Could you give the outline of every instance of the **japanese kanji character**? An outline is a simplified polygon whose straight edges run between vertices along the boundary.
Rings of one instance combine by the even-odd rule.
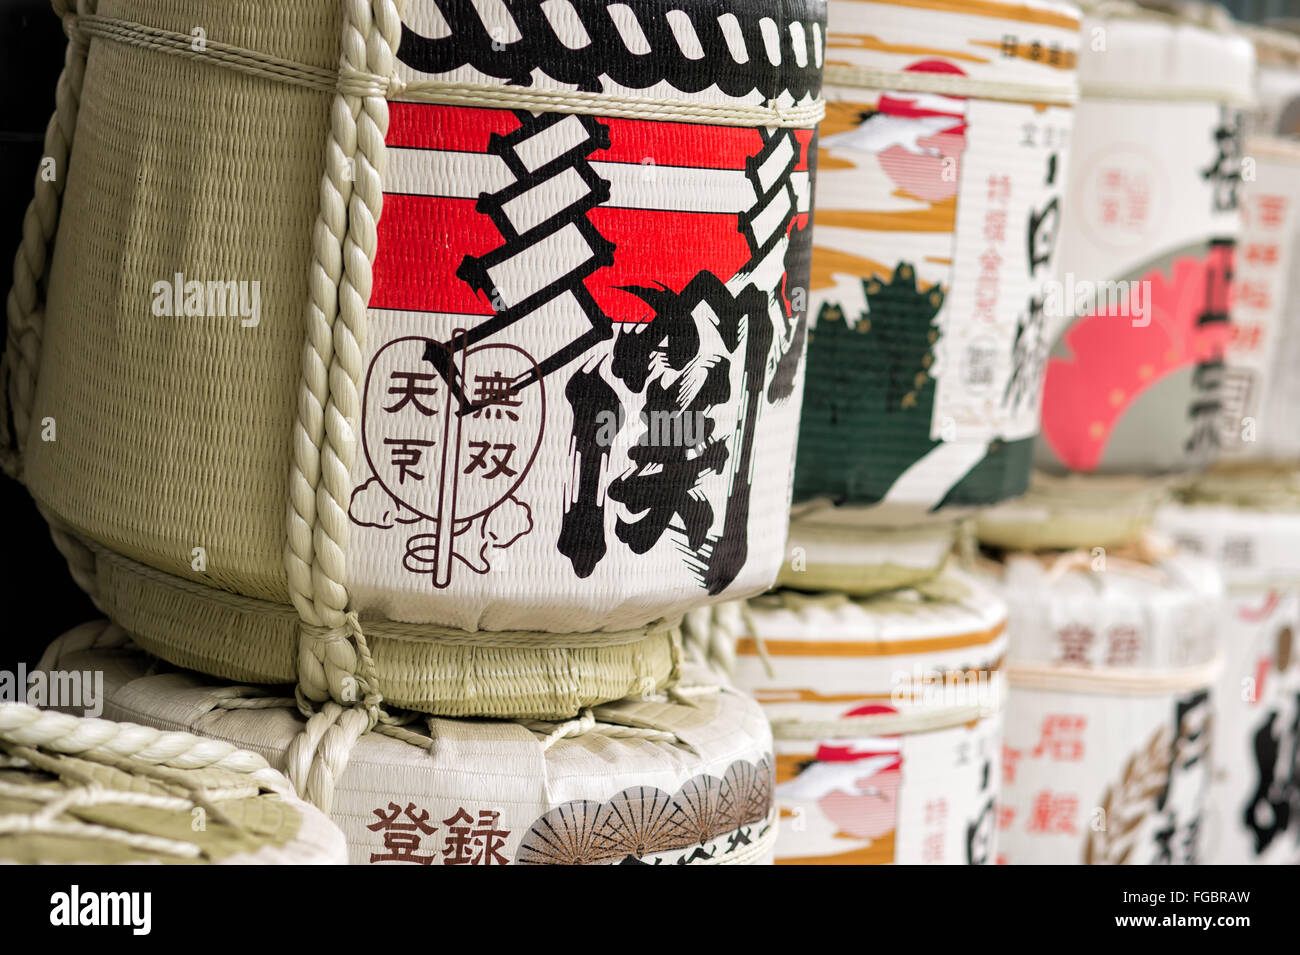
[[[470,474],[479,469],[487,472],[482,476],[485,481],[502,475],[509,477],[515,476],[517,471],[509,467],[509,461],[517,446],[512,443],[504,443],[494,444],[488,441],[469,441],[468,446],[476,451],[462,473]],[[491,463],[488,462],[489,452],[501,451],[502,454],[491,453]]]
[[[489,375],[475,375],[474,410],[473,417],[492,416],[494,411],[497,419],[505,417],[515,421],[519,420],[516,412],[510,409],[521,406],[522,401],[515,396],[511,379],[504,375],[498,370]]]
[[[407,477],[412,477],[417,480],[424,480],[425,475],[412,469],[420,465],[424,448],[433,447],[435,442],[431,440],[384,438],[384,444],[393,448],[390,457],[391,463],[398,468],[398,478],[399,484],[404,484]]]
[[[408,803],[405,810],[390,801],[388,815],[378,808],[371,811],[379,818],[377,822],[366,827],[370,830],[384,833],[384,846],[388,853],[371,853],[370,863],[389,861],[404,862],[428,865],[434,861],[434,854],[418,855],[423,835],[432,835],[437,829],[426,824],[430,813],[422,810],[417,813],[414,803]],[[396,821],[403,813],[411,822]]]
[[[434,397],[437,393],[437,387],[428,383],[438,380],[439,376],[435,373],[393,371],[390,376],[390,386],[387,393],[398,398],[394,404],[384,408],[384,412],[395,413],[400,411],[410,403],[423,415],[430,416],[437,414],[437,410],[424,404],[419,400],[420,396]],[[398,379],[402,379],[404,384],[394,384]]]

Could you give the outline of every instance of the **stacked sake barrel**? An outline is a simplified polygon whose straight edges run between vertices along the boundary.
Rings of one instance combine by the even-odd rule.
[[[776,738],[776,802],[782,819],[776,847],[777,864],[982,864],[996,861],[996,799],[999,785],[1006,607],[988,588],[954,570],[921,584],[867,597],[779,590],[739,605],[713,609],[711,620],[688,619],[688,636],[732,636],[729,676],[762,703]]]
[[[1050,331],[1035,474],[1025,498],[980,514],[974,527],[986,557],[980,561],[1009,604],[1008,700],[1001,852],[1008,863],[1187,863],[1204,860],[1214,682],[1220,660],[1223,583],[1217,567],[1149,535],[1149,527],[1172,486],[1211,464],[1222,444],[1229,380],[1223,358],[1229,341],[1242,166],[1243,111],[1252,94],[1253,49],[1219,12],[1195,5],[1158,11],[1118,2],[1085,7],[1074,152],[1065,202],[1059,283],[1047,307]]]
[[[1006,713],[998,844],[1001,859],[1010,864],[1190,864],[1204,860],[1204,822],[1210,785],[1211,691],[1219,666],[1221,579],[1211,563],[1193,556],[1135,553],[1133,557],[1011,554],[984,567],[1001,589],[1010,608],[1007,674],[1010,690]]]
[[[1224,639],[1225,665],[1217,686],[1212,811],[1206,825],[1207,861],[1226,864],[1300,862],[1300,771],[1296,742],[1300,732],[1300,664],[1292,644],[1300,623],[1300,433],[1294,367],[1300,345],[1300,302],[1293,265],[1300,223],[1300,39],[1271,31],[1251,30],[1259,61],[1257,106],[1250,118],[1246,152],[1254,168],[1241,185],[1244,225],[1227,374],[1237,387],[1237,405],[1225,403],[1225,461],[1179,491],[1178,500],[1159,511],[1158,524],[1184,547],[1203,554],[1221,567],[1229,590]]]
[[[345,828],[353,861],[456,862],[617,861],[740,862],[764,859],[773,839],[770,733],[753,701],[694,679],[681,664],[681,614],[769,587],[781,560],[803,383],[816,121],[820,120],[826,8],[817,0],[752,11],[730,5],[446,6],[427,0],[284,4],[234,11],[208,0],[57,2],[71,42],[47,149],[54,174],[38,176],[10,300],[5,465],[31,489],[80,583],[132,645],[188,672],[153,680],[161,662],[123,661],[108,710],[144,723],[181,725],[257,747]],[[267,696],[256,684],[297,684]]]
[[[1204,22],[1119,3],[1102,3],[1084,19],[1075,145],[1064,206],[1059,282],[1046,302],[1049,332],[1043,393],[1042,432],[1034,457],[1039,471],[1024,499],[980,516],[979,537],[998,546],[1013,548],[1119,546],[1148,524],[1169,482],[1209,465],[1223,442],[1225,396],[1230,389],[1222,358],[1229,339],[1236,242],[1240,234],[1239,187],[1242,174],[1243,107],[1252,100],[1253,47],[1218,12],[1188,5]]]
[[[1258,60],[1257,103],[1248,118],[1245,154],[1251,165],[1243,179],[1240,198],[1243,223],[1240,252],[1236,264],[1237,294],[1232,308],[1233,332],[1226,353],[1223,448],[1225,462],[1249,472],[1252,465],[1271,465],[1300,463],[1300,387],[1292,372],[1300,358],[1300,281],[1294,268],[1300,233],[1300,39],[1294,35],[1254,28],[1246,34],[1254,43]]]
[[[1068,3],[986,3],[965,7],[831,0],[826,77],[827,115],[821,126],[808,356],[788,555],[779,581],[800,589],[865,593],[906,585],[935,575],[952,545],[958,518],[1024,491],[1037,430],[1045,330],[1041,302],[1052,277],[1077,86],[1078,10]]]
[[[1239,268],[1240,291],[1233,313],[1237,329],[1228,351],[1229,371],[1238,375],[1246,404],[1235,410],[1239,424],[1224,447],[1232,460],[1181,491],[1178,501],[1159,512],[1160,525],[1189,549],[1198,550],[1221,565],[1229,586],[1225,668],[1218,685],[1212,816],[1207,827],[1208,861],[1229,864],[1298,861],[1297,834],[1300,829],[1300,774],[1294,753],[1300,709],[1300,664],[1293,649],[1293,635],[1300,626],[1300,478],[1300,431],[1296,423],[1297,397],[1292,370],[1300,342],[1300,301],[1291,264],[1300,230],[1299,193],[1300,42],[1290,35],[1252,30],[1259,61],[1258,104],[1248,127],[1247,154],[1255,164],[1255,175],[1243,182],[1244,233]]]
[[[1229,590],[1223,625],[1224,666],[1216,686],[1211,810],[1206,825],[1206,862],[1219,864],[1300,863],[1300,761],[1296,745],[1300,737],[1300,662],[1294,636],[1300,629],[1300,480],[1294,470],[1263,482],[1259,474],[1227,474],[1200,482],[1158,513],[1158,524],[1187,550],[1200,553],[1220,567]]]
[[[1035,307],[1051,276],[1077,83],[1078,13],[1069,3],[946,5],[832,0],[826,51],[827,115],[820,128],[808,350],[789,544],[776,591],[741,605],[725,605],[688,616],[688,649],[757,697],[774,725],[777,803],[782,817],[776,861],[791,863],[980,863],[994,860],[1004,605],[980,583],[944,570],[960,517],[1024,490],[1038,421],[1041,310]]]
[[[770,861],[774,836],[771,736],[761,711],[737,691],[701,681],[689,665],[670,696],[620,701],[587,709],[569,721],[471,721],[428,716],[364,736],[340,766],[322,762],[312,767],[308,796],[323,774],[334,773],[331,818],[343,831],[352,863],[435,865],[752,864]],[[103,670],[106,718],[183,729],[208,739],[239,740],[277,765],[291,766],[304,755],[303,737],[315,731],[290,698],[278,697],[265,687],[237,685],[164,665],[132,645],[118,626],[101,620],[70,632],[52,643],[40,665],[41,672]]]

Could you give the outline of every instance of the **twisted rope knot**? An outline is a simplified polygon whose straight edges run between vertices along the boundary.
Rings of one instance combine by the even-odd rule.
[[[396,75],[385,76],[357,68],[346,62],[341,64],[338,73],[337,90],[341,95],[360,97],[376,96],[388,99],[395,99],[407,90],[407,83]]]
[[[83,46],[88,45],[88,40],[85,34],[81,29],[78,14],[74,12],[65,12],[61,18],[64,32],[70,42]]]
[[[65,33],[70,43],[76,45],[81,53],[89,47],[89,34],[82,28],[81,17],[95,15],[96,0],[52,0],[51,6],[56,16],[60,18]]]

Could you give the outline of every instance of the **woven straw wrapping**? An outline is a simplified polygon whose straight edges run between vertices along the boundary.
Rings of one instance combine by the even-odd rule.
[[[1143,476],[1078,474],[1056,475],[1034,472],[1027,492],[1020,498],[982,511],[973,522],[979,542],[997,548],[1028,551],[1124,547],[1139,542],[1151,524],[1156,508],[1170,496],[1172,480]]]
[[[957,524],[936,522],[894,528],[854,524],[853,517],[870,520],[862,510],[823,506],[819,503],[793,509],[786,558],[778,578],[778,586],[807,591],[833,591],[859,595],[906,587],[934,577],[941,571],[957,536]]]
[[[732,690],[718,688],[702,669],[689,669],[678,697],[625,701],[584,711],[581,718],[554,723],[431,719],[361,739],[339,780],[329,815],[345,833],[352,864],[759,864],[770,861],[775,829],[770,731],[756,703]],[[252,749],[280,767],[293,758],[292,741],[305,729],[290,700],[267,698],[264,690],[228,687],[193,673],[175,671],[133,648],[121,646],[121,630],[101,622],[79,627],[52,644],[40,668],[104,670],[104,715],[162,728],[185,730]]]
[[[341,864],[347,860],[342,833],[318,811],[292,795],[287,781],[258,755],[184,733],[45,712],[16,702],[0,704],[0,861],[23,864]]]
[[[995,803],[1000,779],[1001,707],[1004,695],[1001,667],[1006,650],[1005,605],[988,590],[957,571],[912,589],[855,600],[841,594],[803,594],[781,590],[746,602],[733,667],[736,684],[756,696],[773,724],[777,755],[777,802],[786,821],[777,842],[777,864],[992,863],[996,857]]]
[[[50,282],[45,346],[34,417],[55,419],[56,441],[29,440],[25,465],[28,486],[38,501],[89,536],[129,556],[175,574],[256,597],[288,602],[282,557],[290,430],[295,402],[313,218],[316,211],[330,104],[318,93],[120,44],[92,41]],[[200,25],[210,36],[326,68],[337,61],[338,7],[313,3],[105,2],[99,13],[184,33]],[[152,284],[179,271],[188,279],[261,281],[261,319],[257,328],[241,328],[238,317],[155,317]],[[207,550],[207,572],[192,570],[194,547]]]
[[[1070,3],[941,5],[844,0],[830,3],[833,28],[827,49],[827,113],[820,136],[808,367],[795,482],[796,502],[822,498],[864,509],[876,524],[910,524],[940,510],[943,519],[1023,492],[1036,433],[1044,332],[1042,302],[1060,227],[1059,203],[1070,153],[1071,103],[1077,93],[1078,12]]]
[[[1130,561],[1109,554],[1102,565],[1089,553],[1045,559],[1013,554],[992,575],[1009,607],[1009,698],[1006,707],[1000,853],[1010,864],[1190,864],[1202,859],[1210,780],[1210,745],[1216,718],[1211,691],[1221,664],[1223,589],[1218,571],[1206,560],[1179,554],[1159,560]]]
[[[763,589],[776,574],[802,381],[814,137],[824,36],[820,3],[793,3],[752,22],[721,7],[691,11],[709,53],[696,57],[676,32],[635,27],[627,7],[589,4],[545,29],[538,9],[460,9],[450,27],[429,0],[318,7],[82,2],[67,27],[86,57],[84,86],[60,102],[74,135],[45,310],[29,305],[12,389],[24,478],[54,523],[79,580],[153,651],[228,678],[287,679],[295,669],[309,700],[363,705],[372,725],[383,698],[448,713],[546,716],[669,682],[676,671],[673,618],[694,606]],[[237,314],[190,314],[190,282],[238,282]],[[597,38],[600,60],[556,60],[554,49],[579,47]],[[647,35],[659,46],[651,70],[638,55]],[[289,602],[302,620],[292,640]]]

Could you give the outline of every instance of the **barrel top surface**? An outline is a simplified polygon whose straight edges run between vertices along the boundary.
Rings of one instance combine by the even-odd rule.
[[[949,570],[937,579],[903,590],[868,597],[850,597],[839,594],[805,594],[787,589],[755,598],[747,602],[754,635],[766,641],[817,644],[827,641],[895,646],[898,654],[917,652],[911,644],[931,638],[938,640],[949,638],[959,646],[965,638],[970,646],[993,642],[1007,616],[1006,604],[991,589],[959,570]],[[774,656],[782,655],[781,650],[768,650]]]

